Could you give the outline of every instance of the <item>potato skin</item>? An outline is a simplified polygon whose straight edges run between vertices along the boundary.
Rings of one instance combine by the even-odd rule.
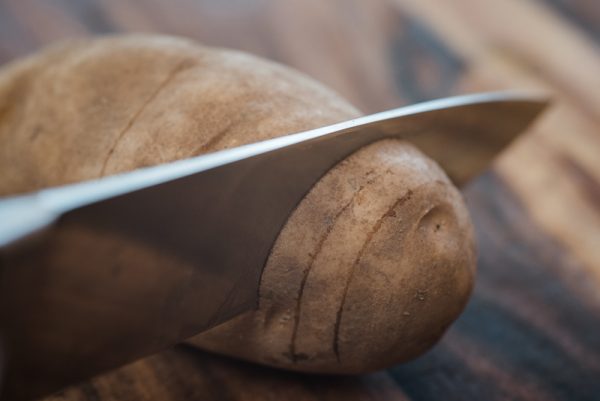
[[[471,291],[475,272],[475,249],[471,224],[462,197],[437,165],[405,141],[387,140],[365,147],[334,167],[313,188],[290,217],[274,245],[261,279],[259,308],[194,337],[190,342],[204,349],[286,369],[327,373],[357,373],[378,369],[415,357],[433,345],[463,308]],[[0,196],[103,176],[338,122],[359,115],[358,111],[331,91],[303,75],[285,67],[239,52],[203,47],[181,38],[137,35],[68,42],[2,68],[0,76]],[[119,246],[125,251],[134,245],[123,243]],[[128,262],[137,265],[143,257]]]
[[[430,348],[462,310],[471,290],[475,266],[475,254],[471,226],[460,195],[437,165],[408,144],[388,139],[365,147],[332,169],[309,193],[291,216],[276,242],[262,276],[258,311],[240,316],[193,338],[191,342],[203,348],[277,367],[309,372],[354,374],[384,368],[416,356]]]
[[[0,75],[0,169],[3,173],[0,182],[0,195],[30,191],[39,188],[84,180],[166,162],[333,123],[358,115],[358,111],[330,91],[311,79],[286,67],[239,52],[199,46],[188,40],[173,37],[132,35],[66,42],[4,67]]]

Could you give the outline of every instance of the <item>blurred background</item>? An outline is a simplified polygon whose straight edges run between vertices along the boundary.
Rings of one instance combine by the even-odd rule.
[[[550,94],[554,105],[531,130],[501,156],[492,170],[474,182],[465,192],[477,228],[480,247],[479,277],[474,297],[464,314],[436,348],[414,362],[360,378],[321,378],[284,373],[209,355],[181,346],[60,393],[53,400],[249,400],[278,399],[301,400],[418,400],[453,399],[593,400],[600,396],[600,161],[600,2],[596,0],[182,0],[0,0],[0,65],[58,40],[91,35],[130,32],[152,32],[185,36],[209,45],[240,49],[295,67],[333,88],[366,113],[454,94],[503,89],[531,89]]]

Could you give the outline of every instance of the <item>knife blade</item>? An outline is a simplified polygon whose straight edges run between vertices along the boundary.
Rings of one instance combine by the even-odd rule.
[[[383,112],[324,127],[115,176],[0,199],[0,355],[4,355],[4,382],[1,399],[27,399],[48,393],[169,346],[257,306],[259,280],[271,248],[287,218],[311,187],[334,165],[361,147],[386,137],[407,140],[438,162],[456,184],[461,186],[488,166],[491,160],[536,118],[546,105],[545,98],[532,94],[501,92],[447,98]],[[154,257],[119,265],[118,260],[138,260],[130,256],[119,258],[122,242],[134,244],[140,255],[150,252]],[[81,249],[73,249],[71,243],[78,243]]]

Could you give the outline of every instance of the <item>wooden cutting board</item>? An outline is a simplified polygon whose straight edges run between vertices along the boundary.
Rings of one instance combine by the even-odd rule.
[[[208,44],[241,49],[294,66],[333,87],[365,112],[373,112],[431,98],[476,91],[513,88],[542,90],[553,95],[554,105],[538,123],[500,158],[492,170],[475,181],[465,192],[477,230],[480,251],[479,270],[475,292],[463,315],[434,350],[410,363],[361,377],[324,377],[288,373],[210,355],[182,345],[66,390],[48,400],[92,401],[127,400],[431,400],[591,400],[600,398],[600,3],[596,0],[371,0],[190,0],[137,2],[132,0],[1,0],[0,5],[0,64],[61,38],[111,32],[146,31],[185,35]]]

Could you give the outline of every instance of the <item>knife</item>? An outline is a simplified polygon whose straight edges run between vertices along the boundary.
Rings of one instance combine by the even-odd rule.
[[[500,92],[461,96],[432,101],[362,117],[337,124],[113,176],[0,199],[0,359],[4,380],[0,388],[1,400],[20,400],[38,397],[165,348],[257,306],[260,276],[271,248],[288,217],[312,186],[334,165],[361,147],[384,138],[406,139],[439,163],[456,185],[463,185],[487,167],[492,159],[534,120],[547,104],[544,97],[528,93]],[[120,264],[121,240],[152,253],[154,257]]]

